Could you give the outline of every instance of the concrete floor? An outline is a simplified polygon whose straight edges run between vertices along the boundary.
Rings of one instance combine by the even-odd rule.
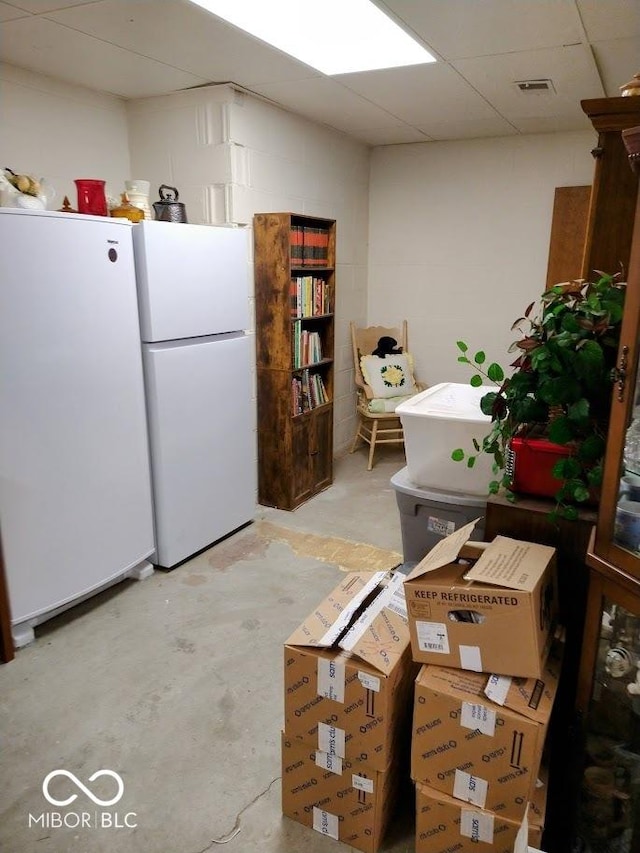
[[[400,520],[390,477],[405,464],[401,450],[385,448],[372,472],[367,472],[365,449],[336,461],[334,486],[292,513],[259,507],[254,523],[170,573],[157,572],[145,582],[124,582],[36,629],[36,642],[18,652],[15,661],[0,668],[0,733],[2,748],[0,783],[0,850],[10,853],[201,853],[223,847],[230,853],[316,853],[351,849],[280,816],[280,732],[282,724],[282,645],[292,630],[341,577],[341,539],[373,545],[372,554],[388,568],[401,560]],[[124,781],[124,793],[117,807],[118,822],[138,825],[95,829],[29,826],[29,817],[57,810],[43,798],[42,781],[50,771],[64,768],[86,783],[93,772],[107,768],[118,772]],[[406,817],[396,821],[383,848],[390,853],[407,853],[415,848],[411,823]],[[78,793],[77,805],[59,812],[94,810],[90,801],[69,779],[53,779],[49,790],[59,801]],[[102,777],[89,785],[95,795],[108,799],[115,782]],[[326,538],[334,549],[321,549]],[[320,552],[336,557],[318,559]]]

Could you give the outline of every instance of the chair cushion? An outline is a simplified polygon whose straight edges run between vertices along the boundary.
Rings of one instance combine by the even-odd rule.
[[[385,398],[412,395],[416,391],[412,367],[412,360],[409,353],[388,355],[384,358],[371,355],[361,356],[361,370],[365,381],[371,388],[375,398]]]
[[[385,398],[375,398],[368,401],[367,409],[373,414],[393,413],[396,407],[410,398],[414,395],[412,394],[402,396]]]

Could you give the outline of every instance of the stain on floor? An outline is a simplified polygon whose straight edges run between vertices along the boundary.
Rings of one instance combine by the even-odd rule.
[[[328,537],[287,529],[265,521],[257,521],[254,526],[257,534],[265,540],[287,543],[297,556],[307,556],[328,563],[335,564],[343,571],[378,571],[390,569],[403,562],[402,554],[363,543],[354,542],[336,537]]]

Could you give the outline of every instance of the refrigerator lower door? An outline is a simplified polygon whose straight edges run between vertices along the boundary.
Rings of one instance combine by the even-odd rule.
[[[256,457],[254,434],[255,419],[251,388],[251,338],[232,334],[143,346],[143,355],[146,383],[156,530],[156,564],[163,568],[171,568],[254,518],[256,494]]]

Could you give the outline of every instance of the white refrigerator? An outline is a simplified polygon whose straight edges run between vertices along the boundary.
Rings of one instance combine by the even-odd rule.
[[[49,212],[1,208],[0,213],[0,439],[0,532],[5,559],[14,638],[17,647],[33,639],[33,627],[60,610],[135,572],[139,575],[153,571],[146,559],[154,550],[149,459],[131,225],[124,220]]]
[[[248,336],[249,258],[247,229],[151,221],[134,224],[133,229],[150,444],[156,543],[155,565],[168,570],[254,519],[257,473],[255,442],[255,405],[252,387],[253,340]]]

